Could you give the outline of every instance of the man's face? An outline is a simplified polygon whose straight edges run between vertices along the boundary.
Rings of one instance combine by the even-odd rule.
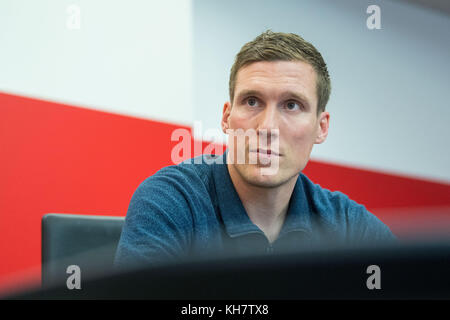
[[[245,163],[237,163],[236,158],[232,159],[233,164],[229,166],[231,176],[237,174],[240,180],[252,185],[263,187],[277,187],[297,177],[300,171],[304,169],[309,159],[313,144],[323,142],[326,138],[328,132],[329,112],[323,112],[317,116],[316,73],[312,66],[304,62],[298,61],[281,61],[269,62],[265,61],[252,63],[238,70],[233,105],[228,102],[224,104],[222,123],[223,131],[240,129],[247,130],[254,130],[259,137],[266,134],[266,143],[258,143],[251,139],[247,139],[244,145],[240,146],[233,141],[233,135],[229,135],[228,145],[235,149],[229,152],[235,156],[240,153],[245,156]],[[275,174],[266,175],[262,173],[262,169],[275,162],[277,163]],[[251,157],[259,161],[249,163]]]

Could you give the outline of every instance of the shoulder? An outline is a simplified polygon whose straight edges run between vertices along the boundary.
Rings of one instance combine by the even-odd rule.
[[[333,211],[340,209],[343,207],[351,205],[356,204],[356,203],[343,193],[338,191],[331,191],[313,182],[305,175],[301,173],[300,177],[303,187],[308,198],[310,198],[312,203],[316,209],[320,212],[325,211],[329,211],[330,209],[334,209]]]
[[[190,219],[193,214],[199,214],[210,209],[215,200],[214,183],[212,171],[213,171],[212,164],[200,161],[205,158],[202,155],[201,159],[196,158],[190,159],[182,163],[165,167],[161,169],[151,176],[145,179],[136,189],[131,199],[127,216],[132,216],[139,213],[146,216],[157,213],[162,214],[170,214],[171,217],[178,217],[182,216],[186,219]]]
[[[210,187],[212,182],[212,163],[207,162],[209,156],[201,156],[195,158],[189,159],[179,164],[175,165],[167,166],[159,170],[154,174],[145,179],[139,186],[136,192],[144,192],[150,189],[159,189],[171,191],[171,192],[176,191],[189,194],[194,190],[197,192],[204,191]]]
[[[357,240],[373,239],[388,240],[395,238],[389,228],[378,218],[372,213],[367,210],[365,206],[351,199],[345,194],[339,191],[332,191],[322,187],[318,184],[314,183],[307,177],[301,173],[301,179],[306,195],[310,202],[312,210],[320,222],[325,225],[334,232],[344,236],[348,239]]]

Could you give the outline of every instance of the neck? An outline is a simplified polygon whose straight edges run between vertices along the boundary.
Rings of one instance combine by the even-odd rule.
[[[251,184],[245,181],[233,165],[227,164],[231,179],[243,205],[251,221],[263,231],[270,242],[272,242],[277,238],[286,217],[290,199],[297,180],[298,175],[294,176],[285,183],[275,187],[264,187]]]

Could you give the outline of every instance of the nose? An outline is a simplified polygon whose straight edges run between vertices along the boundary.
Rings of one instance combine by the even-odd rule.
[[[259,137],[264,136],[268,137],[268,144],[270,141],[272,139],[278,138],[279,132],[278,114],[276,105],[268,105],[260,114],[259,124],[257,131]]]

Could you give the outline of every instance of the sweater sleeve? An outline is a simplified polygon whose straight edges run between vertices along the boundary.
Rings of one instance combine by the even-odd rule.
[[[348,210],[349,220],[354,222],[349,228],[349,241],[366,243],[370,244],[377,243],[383,243],[396,242],[397,239],[388,226],[383,223],[380,219],[370,212],[362,205],[348,199],[349,203]]]
[[[193,223],[189,197],[193,193],[190,189],[191,182],[178,168],[167,167],[148,178],[137,188],[130,202],[115,258],[115,266],[121,268],[144,264],[157,265],[187,256],[193,232]]]
[[[365,206],[358,203],[351,199],[346,195],[338,191],[332,191],[322,188],[318,185],[309,183],[309,186],[313,195],[314,203],[314,207],[319,214],[319,223],[325,231],[327,241],[333,242],[338,241],[350,246],[369,245],[378,245],[382,243],[395,243],[397,239],[388,226],[372,213],[367,210]]]
[[[386,243],[393,243],[397,239],[391,231],[388,226],[384,224],[381,220],[372,213],[368,211],[364,205],[358,203],[351,199],[346,195],[340,192],[328,192],[332,203],[331,206],[335,208],[335,222],[343,226],[340,229],[344,232],[343,237],[345,243],[352,246],[365,245],[374,246]]]

